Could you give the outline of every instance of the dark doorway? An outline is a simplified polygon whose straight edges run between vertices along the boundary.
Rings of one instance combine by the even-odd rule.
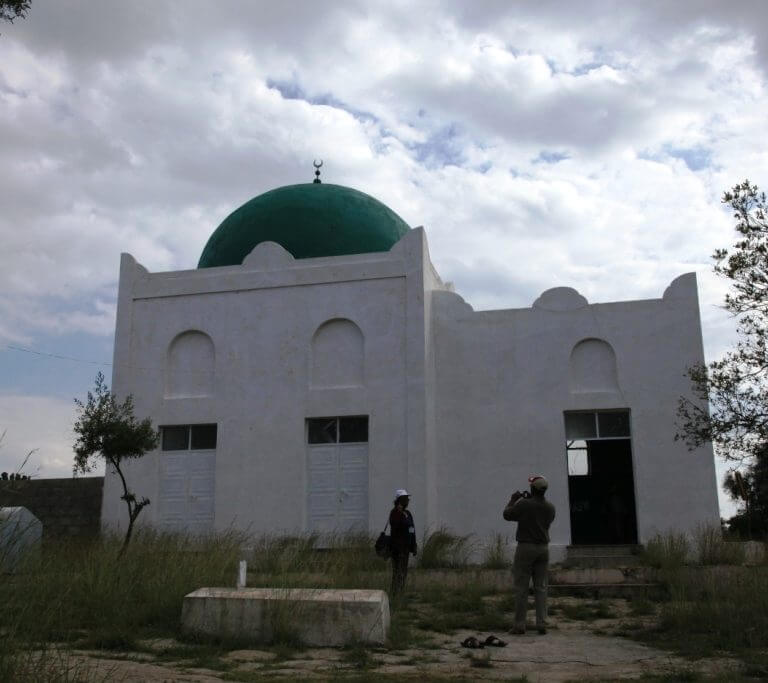
[[[574,435],[577,431],[588,438],[570,440],[566,442],[568,456],[570,513],[572,545],[636,544],[637,540],[637,531],[631,444],[631,438],[600,438],[600,427],[588,436],[584,433],[591,417],[599,425],[617,422],[621,414],[617,413],[566,413],[566,431]],[[626,427],[626,436],[629,436],[629,413],[624,411],[622,422]]]

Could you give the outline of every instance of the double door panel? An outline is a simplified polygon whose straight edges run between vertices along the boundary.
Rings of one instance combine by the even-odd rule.
[[[213,531],[215,494],[215,453],[198,453],[186,451],[176,454],[161,455],[160,468],[159,525],[163,530],[202,534]]]
[[[308,466],[307,518],[309,531],[323,533],[367,531],[368,527],[368,444],[335,444],[333,445],[308,445]]]

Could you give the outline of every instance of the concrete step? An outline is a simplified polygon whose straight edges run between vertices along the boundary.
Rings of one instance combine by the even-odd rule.
[[[624,555],[582,556],[568,557],[562,564],[563,567],[570,568],[577,568],[575,567],[587,568],[635,567],[643,564],[640,555]]]
[[[549,585],[563,584],[568,585],[593,585],[631,583],[656,583],[659,571],[648,567],[621,567],[597,568],[593,567],[581,568],[559,568],[551,568],[549,575]]]
[[[568,596],[593,599],[614,598],[625,598],[635,600],[642,598],[656,600],[663,598],[666,594],[664,587],[657,583],[633,583],[626,582],[615,584],[550,584],[548,591],[550,596]]]
[[[567,548],[567,558],[586,557],[594,557],[639,555],[643,546],[636,544],[622,544],[620,545],[569,545]]]

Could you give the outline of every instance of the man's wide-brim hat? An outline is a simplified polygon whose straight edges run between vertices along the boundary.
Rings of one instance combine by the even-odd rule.
[[[533,475],[528,478],[528,482],[531,487],[542,491],[548,489],[548,482],[543,476],[539,475]]]

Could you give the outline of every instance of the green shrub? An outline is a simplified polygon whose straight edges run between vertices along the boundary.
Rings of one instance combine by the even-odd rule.
[[[474,545],[471,541],[472,535],[459,536],[451,533],[445,527],[441,527],[433,532],[425,532],[420,551],[420,567],[427,569],[463,567],[467,565],[474,549]]]

